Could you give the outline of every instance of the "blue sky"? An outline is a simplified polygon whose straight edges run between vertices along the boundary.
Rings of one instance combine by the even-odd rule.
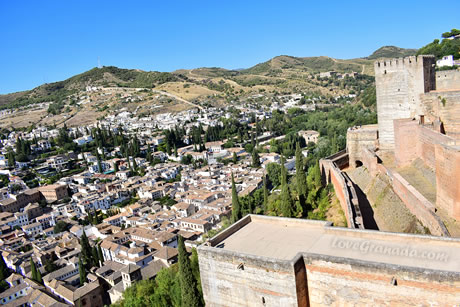
[[[337,58],[353,58],[367,56],[382,45],[394,45],[407,48],[418,48],[438,37],[443,32],[460,27],[458,15],[453,12],[459,1],[443,1],[441,6],[453,8],[439,15],[433,1],[268,1],[224,1],[220,0],[208,1],[61,1],[14,1],[0,0],[0,94],[30,89],[41,84],[62,80],[97,66],[98,56],[102,65],[162,71],[172,71],[182,68],[211,67],[215,66],[231,69],[249,67],[278,55],[307,56],[325,55]]]

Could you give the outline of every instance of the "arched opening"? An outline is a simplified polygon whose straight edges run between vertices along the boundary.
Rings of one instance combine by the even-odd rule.
[[[363,166],[363,165],[362,161],[358,160],[356,160],[355,163],[355,167],[357,168]]]

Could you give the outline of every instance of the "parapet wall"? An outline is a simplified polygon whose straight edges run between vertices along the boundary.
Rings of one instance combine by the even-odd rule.
[[[436,182],[437,194],[436,205],[441,208],[447,211],[451,217],[455,218],[458,221],[460,221],[460,146],[455,146],[437,145],[435,149],[436,157]]]
[[[371,174],[375,175],[379,173],[389,178],[393,189],[409,210],[423,225],[429,229],[431,234],[441,236],[451,236],[440,218],[435,213],[435,206],[429,201],[397,172],[389,169],[379,162],[380,160],[372,151],[367,150],[362,154],[369,157],[363,159],[363,166],[369,169]]]
[[[206,302],[206,306],[246,306],[249,302],[262,306],[297,306],[297,297],[295,273],[292,261],[285,261],[263,257],[241,254],[225,250],[207,247],[204,247],[199,249],[199,262],[204,298]]]
[[[306,265],[310,306],[423,306],[429,301],[439,306],[452,306],[458,303],[459,282],[455,280],[442,283],[442,279],[450,279],[447,274],[430,278],[426,276],[426,272],[414,270],[408,271],[399,267],[382,265],[375,263],[359,263],[348,261],[342,258],[326,257],[304,254],[304,261]]]
[[[244,253],[250,251],[251,239],[247,237],[247,233],[241,236],[241,247],[226,248],[223,242],[213,238],[215,246],[205,244],[198,247],[198,257],[204,298],[207,306],[341,306],[349,305],[358,306],[424,306],[428,302],[435,306],[454,306],[459,303],[460,283],[460,271],[458,271],[458,249],[459,239],[370,231],[360,231],[332,226],[327,222],[249,215],[239,221],[225,238],[233,235],[247,225],[260,219],[276,228],[303,228],[305,232],[299,236],[318,236],[311,247],[298,246],[298,251],[292,259],[276,258],[284,253],[277,250],[262,252],[258,249],[257,255]],[[256,256],[260,253],[273,255],[269,257]],[[364,258],[370,254],[374,254],[373,258]],[[289,237],[285,240],[299,240]]]
[[[344,151],[343,151],[319,161],[323,180],[323,184],[332,184],[343,211],[346,217],[348,228],[363,228],[363,223],[359,208],[359,203],[356,191],[350,179],[342,173],[337,163],[337,162],[344,166],[348,166],[348,154]]]
[[[357,166],[360,166],[356,164],[363,159],[362,155],[363,149],[368,148],[374,151],[377,149],[378,141],[378,125],[365,125],[367,126],[355,127],[350,127],[347,131],[346,141],[347,151],[349,155],[349,165],[351,169]]]
[[[458,68],[457,70],[439,71],[436,72],[436,90],[445,90],[460,89],[460,71]]]
[[[429,127],[419,124],[415,121],[406,119],[394,120],[395,130],[395,159],[398,167],[402,167],[410,163],[417,158],[421,158],[429,167],[436,171],[436,207],[442,208],[448,212],[451,217],[460,221],[460,141],[446,135],[434,131]]]
[[[446,90],[442,91],[438,90],[421,95],[422,111],[426,118],[425,122],[432,123],[439,119],[443,123],[446,134],[454,138],[460,139],[460,89],[455,90]]]

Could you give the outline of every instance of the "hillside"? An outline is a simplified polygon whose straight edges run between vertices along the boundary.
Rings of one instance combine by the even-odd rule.
[[[409,49],[401,48],[394,46],[383,46],[374,52],[369,56],[366,59],[373,60],[381,58],[395,58],[411,56],[415,55],[417,53],[417,49]]]
[[[4,95],[0,95],[0,109],[14,107],[24,106],[32,103],[49,102],[60,102],[68,96],[81,90],[83,90],[89,85],[95,86],[114,87],[145,88],[152,88],[160,84],[167,82],[179,81],[181,79],[176,75],[164,72],[149,72],[133,69],[123,69],[111,66],[100,68],[94,68],[86,72],[74,76],[66,80],[42,85],[29,91]]]
[[[170,112],[178,111],[198,105],[205,106],[221,106],[247,100],[262,93],[267,96],[283,95],[293,93],[302,93],[308,96],[321,96],[327,99],[343,95],[358,94],[373,84],[373,57],[385,56],[393,57],[397,54],[413,54],[411,50],[387,46],[379,49],[367,58],[350,59],[346,60],[330,58],[326,56],[312,57],[296,57],[284,55],[275,57],[267,61],[246,69],[231,70],[215,67],[205,67],[188,70],[183,69],[172,72],[143,71],[136,69],[124,69],[111,66],[99,68],[95,68],[62,81],[42,85],[32,90],[4,95],[0,95],[0,109],[12,109],[0,117],[0,127],[23,127],[35,124],[77,125],[83,122],[88,123],[124,108],[141,113]],[[319,73],[333,70],[342,73],[357,72],[359,77],[342,79],[335,78],[327,79],[319,79]],[[105,88],[104,93],[99,94],[86,92],[86,86]]]
[[[283,55],[282,56],[278,56],[266,62],[258,64],[250,68],[241,71],[242,74],[260,74],[267,75],[275,71],[275,73],[281,69],[296,69],[315,73],[334,70],[340,72],[350,72],[354,71],[361,72],[363,65],[370,65],[372,64],[362,60],[340,60],[331,58],[326,56],[314,57],[295,57]]]

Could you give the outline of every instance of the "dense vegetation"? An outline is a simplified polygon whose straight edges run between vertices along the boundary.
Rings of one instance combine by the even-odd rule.
[[[432,42],[423,47],[418,50],[417,55],[435,55],[436,59],[442,58],[443,56],[452,55],[454,56],[454,59],[460,59],[460,39],[450,39],[451,37],[456,35],[460,35],[460,30],[452,29],[451,32],[446,32],[442,34],[443,40],[436,39]]]
[[[185,306],[195,307],[204,306],[202,294],[198,261],[198,256],[194,248],[190,258],[185,249],[183,238],[179,236],[179,241],[178,250],[179,248],[178,262],[170,267],[161,270],[154,280],[143,280],[135,283],[123,292],[123,299],[112,306],[119,307],[148,307],[153,306],[157,307],[168,306],[178,307]]]

